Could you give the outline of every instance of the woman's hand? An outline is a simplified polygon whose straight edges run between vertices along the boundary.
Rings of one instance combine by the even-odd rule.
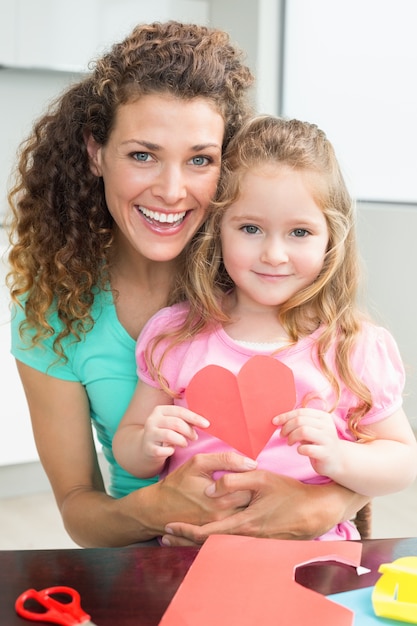
[[[338,523],[351,518],[369,499],[358,495],[335,483],[316,485],[304,484],[294,479],[262,470],[240,473],[226,474],[206,490],[206,494],[215,500],[241,492],[251,492],[252,498],[248,506],[222,519],[202,525],[180,522],[167,524],[163,538],[163,544],[172,546],[202,544],[211,534],[236,534],[257,537],[264,537],[280,539],[313,539],[323,534]]]
[[[223,471],[244,473],[254,469],[256,462],[232,452],[213,454],[202,454],[196,455],[157,483],[151,486],[143,488],[129,495],[127,499],[135,499],[138,510],[138,515],[147,528],[147,539],[163,534],[165,525],[179,521],[199,526],[229,517],[238,511],[247,506],[251,499],[252,492],[238,489],[229,493],[219,494],[214,498],[205,493],[208,487],[215,485],[212,475],[217,471]],[[192,545],[194,541],[178,539],[176,545]]]

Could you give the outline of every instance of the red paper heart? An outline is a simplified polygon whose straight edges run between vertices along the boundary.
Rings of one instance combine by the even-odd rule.
[[[243,366],[237,376],[228,370],[218,365],[209,365],[198,371],[191,380],[185,392],[188,408],[210,420],[210,425],[205,431],[224,441],[240,452],[255,459],[269,440],[276,428],[271,421],[273,417],[294,408],[296,399],[295,386],[292,370],[272,356],[258,355],[249,359]]]

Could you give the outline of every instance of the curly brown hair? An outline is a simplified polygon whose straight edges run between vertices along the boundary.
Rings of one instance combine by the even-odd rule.
[[[36,344],[53,331],[47,320],[52,309],[56,310],[62,323],[62,331],[55,336],[55,352],[63,357],[62,339],[72,334],[77,339],[94,324],[90,313],[96,289],[107,288],[109,251],[112,246],[112,219],[106,204],[102,180],[91,173],[85,138],[91,135],[98,144],[105,145],[111,132],[118,106],[135,100],[145,94],[168,93],[182,99],[207,98],[216,108],[225,120],[224,149],[251,110],[247,94],[253,80],[250,70],[243,62],[243,52],[232,44],[227,33],[207,27],[171,21],[137,26],[132,33],[93,63],[91,73],[68,89],[52,103],[47,113],[37,121],[30,136],[21,146],[15,182],[8,196],[12,212],[10,223],[10,272],[7,279],[13,301],[18,302],[24,295],[26,319],[21,328],[34,329],[33,340]]]

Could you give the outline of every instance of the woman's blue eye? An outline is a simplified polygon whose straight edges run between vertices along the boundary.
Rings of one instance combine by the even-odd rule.
[[[196,156],[192,158],[192,160],[193,164],[198,166],[207,165],[210,161],[207,157],[201,156]]]
[[[150,157],[149,153],[147,152],[135,152],[134,151],[133,156],[137,161],[141,161],[143,162],[147,161]]]
[[[244,225],[242,229],[243,231],[249,234],[255,234],[260,231],[259,230],[258,227],[257,227],[253,225]]]

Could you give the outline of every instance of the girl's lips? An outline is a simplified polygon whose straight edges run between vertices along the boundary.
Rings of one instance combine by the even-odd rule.
[[[270,274],[261,272],[257,272],[256,275],[258,279],[266,284],[271,284],[276,285],[280,284],[288,279],[290,275],[286,274]]]
[[[146,208],[141,206],[137,206],[138,210],[145,218],[148,222],[159,227],[168,227],[177,226],[182,223],[186,215],[186,211],[175,213],[167,213],[155,211]]]
[[[256,272],[257,275],[264,278],[269,279],[279,279],[286,278],[290,275],[286,274],[271,274],[260,272]]]

